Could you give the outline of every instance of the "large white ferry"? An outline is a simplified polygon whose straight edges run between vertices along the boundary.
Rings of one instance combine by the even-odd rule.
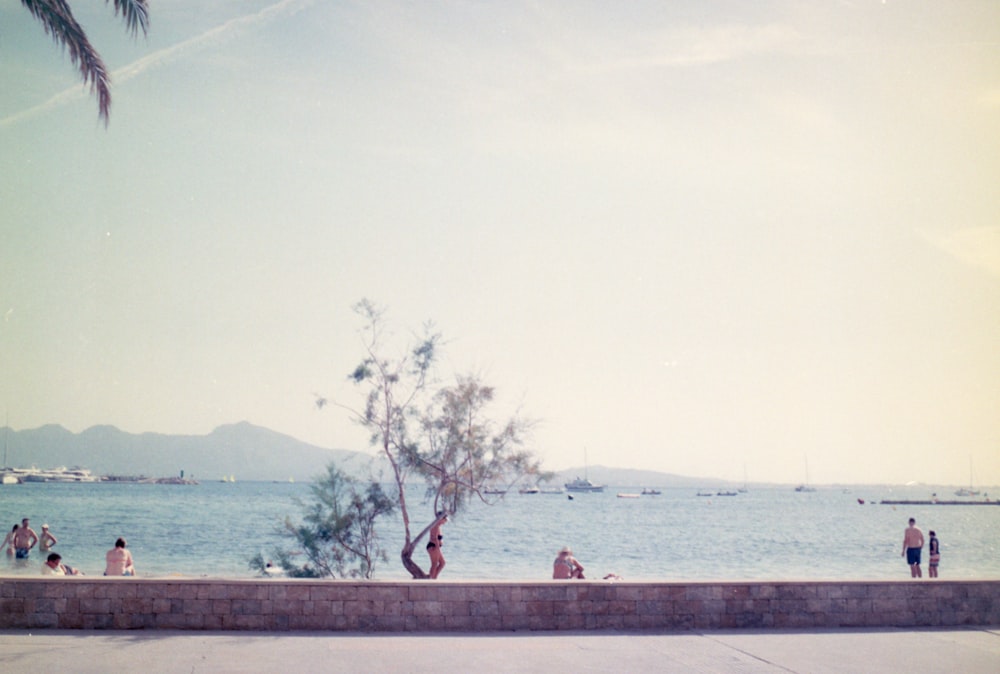
[[[90,470],[77,467],[69,469],[63,467],[47,470],[33,468],[8,468],[3,470],[3,484],[13,484],[15,480],[20,483],[37,482],[91,483],[100,481],[100,477],[92,474]]]

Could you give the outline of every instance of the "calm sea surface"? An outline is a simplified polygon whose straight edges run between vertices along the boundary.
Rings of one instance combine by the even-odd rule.
[[[697,497],[692,489],[664,489],[662,495],[630,499],[616,498],[616,492],[637,492],[640,488],[610,487],[605,494],[547,495],[508,495],[494,507],[476,505],[444,526],[446,566],[442,579],[544,579],[550,577],[552,560],[563,545],[570,545],[592,579],[612,572],[630,580],[805,579],[900,579],[910,575],[900,554],[903,531],[911,515],[925,532],[935,529],[942,543],[941,578],[1000,579],[1000,506],[895,506],[871,504],[882,499],[926,499],[934,491],[949,498],[951,489],[921,486],[896,488],[868,486],[797,493],[790,489],[753,489],[737,496]],[[102,574],[104,555],[119,535],[127,538],[141,576],[252,577],[247,560],[259,552],[268,557],[275,546],[285,542],[275,531],[286,516],[300,517],[296,499],[310,498],[307,484],[244,482],[185,486],[101,483],[93,484],[31,484],[0,486],[0,521],[6,532],[26,515],[37,532],[48,522],[65,561],[91,575]],[[398,518],[382,523],[381,534],[391,559],[376,570],[378,580],[408,579],[397,558],[402,538]],[[38,574],[43,555],[35,549],[27,567],[2,556],[0,574]],[[430,507],[418,505],[413,514],[422,527]],[[426,557],[421,550],[416,559],[426,568]],[[413,491],[411,503],[419,503],[419,491]]]

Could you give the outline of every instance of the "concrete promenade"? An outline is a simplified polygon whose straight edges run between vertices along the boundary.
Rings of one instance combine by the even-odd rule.
[[[473,672],[480,674],[495,672],[630,672],[851,673],[990,673],[1000,671],[1000,630],[987,628],[865,629],[842,628],[819,630],[750,630],[670,632],[517,632],[484,634],[428,633],[416,635],[396,634],[180,632],[164,630],[120,631],[0,630],[0,671],[16,672],[37,671],[85,673],[110,671],[163,673],[320,671],[327,672]]]

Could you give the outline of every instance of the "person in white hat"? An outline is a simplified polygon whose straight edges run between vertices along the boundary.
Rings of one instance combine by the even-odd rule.
[[[577,560],[573,556],[572,550],[567,546],[562,549],[559,553],[553,564],[553,579],[583,579],[584,566]]]
[[[41,551],[48,551],[58,542],[55,536],[50,532],[48,524],[42,524],[42,532],[39,541],[39,547]]]

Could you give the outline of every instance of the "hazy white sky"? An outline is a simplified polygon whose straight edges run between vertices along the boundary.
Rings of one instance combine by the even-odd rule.
[[[0,4],[0,401],[15,429],[57,422],[74,431],[109,423],[131,432],[207,433],[220,424],[247,420],[322,446],[365,449],[367,436],[336,409],[315,410],[312,391],[348,404],[359,400],[345,377],[362,355],[352,304],[364,296],[386,306],[401,337],[430,318],[450,341],[441,374],[473,370],[500,389],[504,404],[541,419],[533,444],[551,470],[589,463],[738,479],[801,482],[808,461],[811,482],[969,482],[970,459],[979,484],[1000,483],[1000,3],[963,1],[723,2],[354,2],[173,0],[153,4],[150,37],[132,43],[104,3],[76,3],[78,16],[115,73],[112,118],[106,130],[68,60],[17,1]]]

